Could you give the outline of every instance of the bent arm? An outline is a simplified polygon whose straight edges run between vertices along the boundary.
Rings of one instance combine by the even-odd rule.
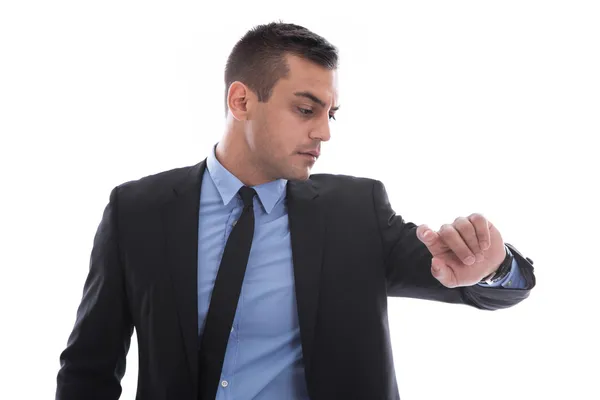
[[[418,239],[416,232],[418,225],[406,221],[392,209],[384,185],[379,181],[374,181],[373,190],[373,201],[381,237],[384,259],[388,296],[399,297],[405,297],[469,305],[482,309],[493,310],[513,306],[528,297],[530,290],[536,285],[531,264],[513,247],[509,245],[514,256],[527,283],[526,288],[513,289],[502,287],[484,287],[480,285],[455,288],[448,288],[441,284],[431,273],[431,254],[423,242]]]

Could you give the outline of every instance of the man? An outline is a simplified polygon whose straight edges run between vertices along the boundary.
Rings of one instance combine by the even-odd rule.
[[[56,399],[118,399],[133,327],[137,334],[139,353],[138,399],[266,399],[398,399],[387,320],[387,296],[400,296],[463,304],[489,310],[511,307],[526,298],[535,284],[531,262],[503,240],[495,226],[479,213],[459,218],[437,231],[405,221],[392,210],[383,184],[377,180],[329,174],[309,174],[320,154],[322,142],[330,140],[329,125],[337,110],[337,49],[317,34],[294,24],[273,23],[253,28],[233,47],[225,70],[227,129],[206,159],[194,166],[175,169],[120,185],[113,190],[94,240],[89,273],[73,331],[61,358]]]

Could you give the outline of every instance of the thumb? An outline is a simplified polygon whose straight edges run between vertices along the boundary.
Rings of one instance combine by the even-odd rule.
[[[441,259],[433,257],[432,262],[431,271],[433,276],[443,285],[449,288],[453,288],[457,286],[453,271]]]
[[[435,256],[444,252],[447,250],[438,232],[436,232],[429,228],[426,224],[421,224],[423,225],[418,226],[416,232],[418,239],[423,242],[433,256]]]

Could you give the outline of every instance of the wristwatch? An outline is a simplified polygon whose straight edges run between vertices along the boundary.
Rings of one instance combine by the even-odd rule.
[[[482,279],[479,283],[484,284],[492,284],[502,280],[509,274],[512,268],[512,264],[514,257],[507,246],[505,245],[506,254],[505,258],[496,271],[493,272],[487,276]]]

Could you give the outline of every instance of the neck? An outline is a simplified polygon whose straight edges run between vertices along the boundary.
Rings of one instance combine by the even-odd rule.
[[[235,176],[245,185],[250,187],[259,185],[274,180],[268,178],[259,168],[256,161],[253,159],[252,154],[246,143],[242,140],[243,136],[242,133],[237,134],[228,130],[219,142],[216,148],[215,153],[217,160],[231,173]]]

